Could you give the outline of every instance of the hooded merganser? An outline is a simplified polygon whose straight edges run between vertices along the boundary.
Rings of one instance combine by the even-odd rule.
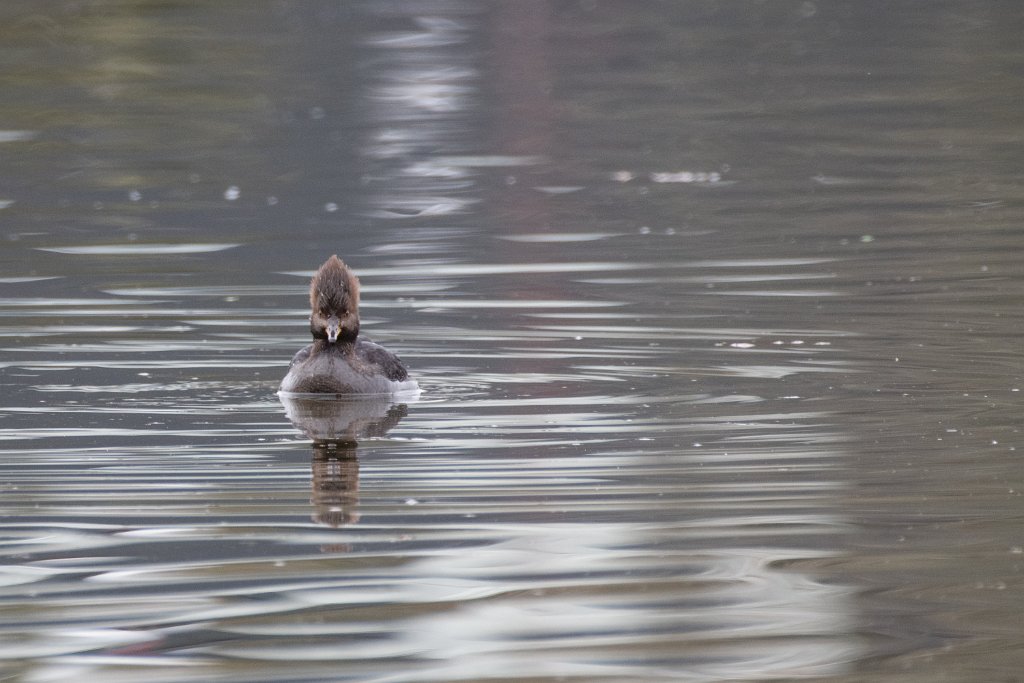
[[[280,391],[289,393],[340,394],[390,394],[418,389],[417,383],[409,378],[407,370],[396,356],[382,347],[359,336],[359,280],[336,255],[332,255],[319,269],[311,281],[310,292],[311,313],[310,328],[314,341],[295,355],[280,386]]]

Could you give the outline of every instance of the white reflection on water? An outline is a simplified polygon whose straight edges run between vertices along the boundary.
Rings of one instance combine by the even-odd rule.
[[[821,554],[775,556],[750,550],[743,552],[665,554],[659,563],[641,560],[628,547],[652,541],[634,526],[614,525],[563,527],[545,525],[540,532],[458,556],[435,557],[415,565],[415,579],[423,600],[458,602],[460,607],[415,619],[405,638],[391,646],[391,655],[417,655],[435,663],[427,675],[449,680],[469,680],[490,675],[496,668],[517,672],[517,676],[665,676],[682,679],[827,675],[838,671],[857,655],[857,648],[841,642],[830,643],[823,635],[848,631],[848,588],[824,585],[797,574],[770,569],[772,561],[828,557]],[[656,657],[638,667],[637,658],[665,646],[660,666]],[[779,631],[790,635],[785,642],[757,647],[757,639],[772,639]],[[491,595],[486,589],[498,577],[506,589],[502,596]],[[751,643],[741,656],[727,641],[736,639]],[[534,653],[564,651],[561,657],[536,657]],[[634,567],[631,577],[619,574],[623,566]],[[270,656],[289,656],[288,648]],[[521,576],[534,576],[532,581],[517,580]],[[453,585],[452,576],[463,580]]]
[[[365,59],[372,61],[374,78],[367,84],[365,102],[369,108],[368,129],[361,144],[361,153],[371,164],[363,179],[369,189],[364,213],[383,220],[404,220],[465,214],[480,202],[468,171],[474,162],[457,159],[452,153],[471,152],[465,132],[471,129],[469,119],[479,100],[480,65],[465,50],[478,22],[467,7],[443,10],[447,16],[422,16],[409,17],[416,30],[380,30],[365,38]],[[388,19],[395,9],[383,5],[370,11],[380,21]],[[479,163],[487,163],[484,157],[477,157]],[[438,155],[442,149],[448,156]]]
[[[195,243],[191,244],[183,243],[158,244],[152,243],[129,243],[127,244],[81,245],[55,247],[39,247],[38,250],[62,254],[98,256],[166,255],[191,254],[202,254],[223,251],[241,246],[236,243],[209,243],[205,244]]]

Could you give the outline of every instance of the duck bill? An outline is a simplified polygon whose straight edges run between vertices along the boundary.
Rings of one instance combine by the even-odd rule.
[[[327,321],[327,327],[326,329],[328,342],[332,343],[336,342],[341,330],[340,323],[336,316],[330,316]]]

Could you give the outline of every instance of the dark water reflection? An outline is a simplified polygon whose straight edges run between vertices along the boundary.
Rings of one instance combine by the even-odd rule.
[[[313,521],[334,527],[358,521],[359,460],[358,451],[359,441],[383,437],[407,415],[407,406],[403,403],[396,403],[396,397],[366,397],[355,400],[342,400],[332,397],[305,398],[280,395],[287,416],[294,426],[312,441],[311,503],[314,509]]]
[[[0,51],[8,67],[0,110],[0,385],[0,672],[16,681],[299,681],[1014,680],[1022,665],[1020,404],[1021,194],[1019,174],[1022,14],[1014,3],[493,2],[12,2],[0,6]],[[312,267],[337,251],[363,278],[365,332],[404,357],[424,390],[417,401],[291,402],[274,394],[290,357],[305,341],[305,290]]]

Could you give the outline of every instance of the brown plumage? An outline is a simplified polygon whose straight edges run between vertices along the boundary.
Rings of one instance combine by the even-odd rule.
[[[319,269],[312,279],[310,287],[310,297],[311,311],[310,323],[312,335],[316,339],[326,339],[331,342],[338,341],[352,341],[357,337],[359,330],[359,280],[337,255],[332,255]]]

